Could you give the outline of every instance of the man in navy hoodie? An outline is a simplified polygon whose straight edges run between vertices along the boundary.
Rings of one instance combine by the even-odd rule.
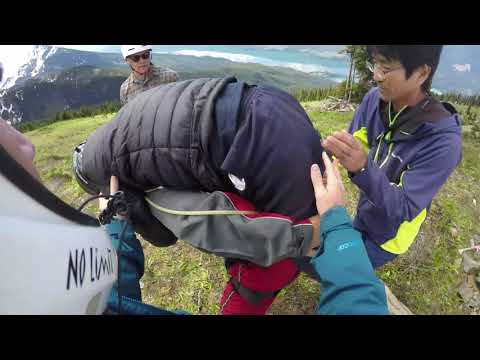
[[[434,197],[445,183],[460,161],[462,148],[460,118],[453,106],[434,99],[429,93],[433,76],[438,66],[442,45],[374,45],[367,48],[372,61],[369,67],[378,86],[368,92],[355,114],[348,131],[337,132],[326,138],[322,143],[325,149],[335,156],[348,171],[352,181],[361,191],[354,227],[361,232],[371,262],[376,269],[406,252],[414,241],[426,217]]]

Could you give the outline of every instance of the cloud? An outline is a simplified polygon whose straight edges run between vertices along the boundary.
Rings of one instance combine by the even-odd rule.
[[[346,58],[346,54],[339,54],[338,52],[325,50],[326,51],[322,51],[313,49],[302,49],[299,51],[306,53],[314,55],[322,58],[335,59],[342,59]]]
[[[120,51],[120,45],[55,45],[53,46],[59,47],[78,50],[84,51],[99,52],[106,52],[119,53]]]
[[[257,57],[250,55],[238,53],[218,52],[214,51],[192,50],[180,50],[173,53],[176,55],[187,55],[200,57],[207,56],[227,59],[231,61],[245,63],[257,63],[270,66],[278,66],[287,67],[299,71],[307,73],[328,73],[330,72],[328,68],[318,64],[309,64],[293,62],[276,61],[276,60],[259,57]]]
[[[288,48],[290,46],[286,45],[261,45],[263,46],[258,46],[265,50],[284,50]]]
[[[287,63],[283,63],[279,64],[279,65],[288,67],[302,72],[311,73],[327,73],[329,72],[328,68],[317,64],[309,64],[299,63],[289,62]]]
[[[455,64],[453,65],[452,66],[454,70],[454,71],[461,72],[470,72],[471,70],[471,64]]]
[[[179,55],[186,55],[200,57],[208,56],[218,58],[222,58],[230,60],[230,61],[246,63],[251,62],[258,62],[257,58],[253,56],[239,53],[235,53],[221,52],[212,51],[192,50],[180,50],[175,52],[172,54]]]

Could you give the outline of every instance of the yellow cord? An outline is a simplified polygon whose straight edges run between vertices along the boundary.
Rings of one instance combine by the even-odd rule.
[[[174,215],[200,216],[210,215],[211,216],[215,216],[222,215],[220,216],[231,215],[241,215],[256,214],[258,211],[248,211],[226,210],[215,210],[193,211],[183,211],[168,209],[160,206],[156,204],[152,201],[146,197],[145,198],[146,202],[156,209],[162,212]]]

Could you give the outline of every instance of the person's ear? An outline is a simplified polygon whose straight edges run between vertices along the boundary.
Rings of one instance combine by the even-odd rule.
[[[417,78],[420,85],[424,85],[423,84],[428,78],[431,72],[431,67],[428,65],[425,64],[416,70],[417,74]]]

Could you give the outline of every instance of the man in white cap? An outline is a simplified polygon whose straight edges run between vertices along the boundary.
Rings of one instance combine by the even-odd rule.
[[[178,81],[179,79],[178,73],[166,67],[157,67],[152,64],[151,59],[151,53],[152,49],[150,45],[122,45],[121,50],[123,58],[129,65],[132,71],[128,78],[124,82],[121,86],[120,91],[120,100],[123,105],[134,98],[139,93],[162,84]]]

